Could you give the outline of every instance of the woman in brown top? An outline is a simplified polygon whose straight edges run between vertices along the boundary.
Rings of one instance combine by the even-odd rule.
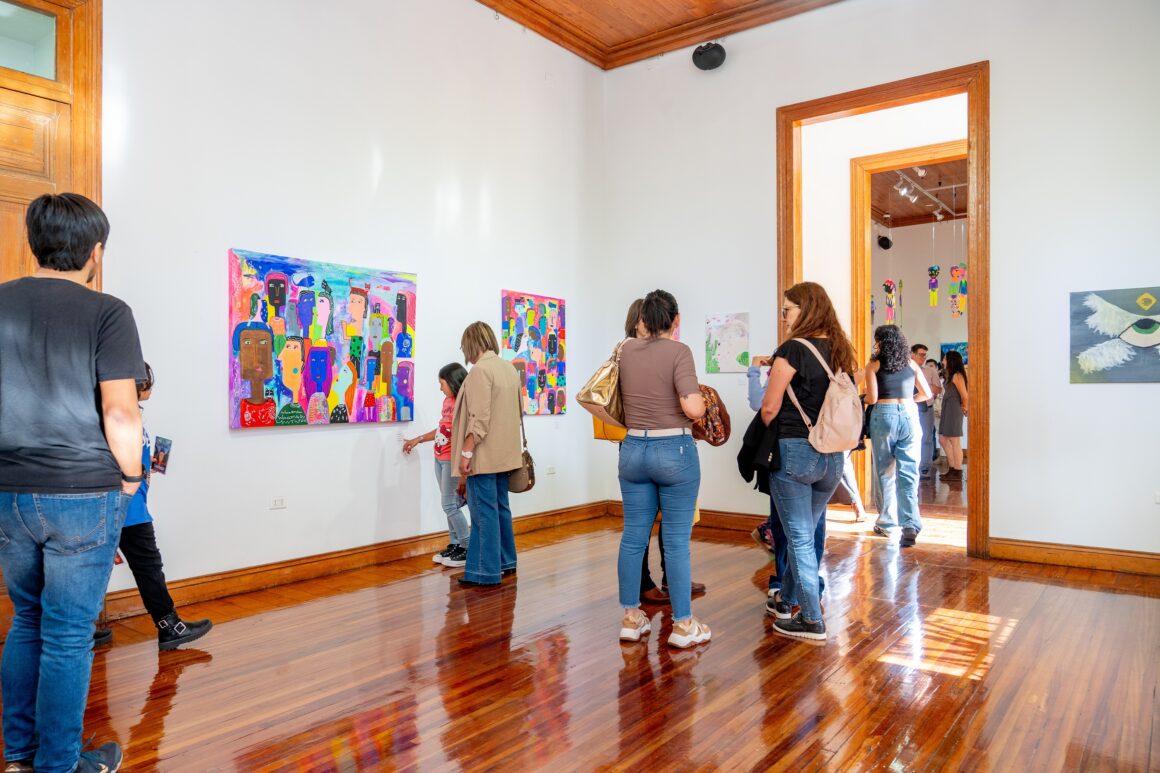
[[[620,449],[619,476],[624,506],[624,522],[618,565],[620,603],[625,611],[619,638],[637,642],[652,629],[648,618],[640,609],[640,567],[659,508],[664,512],[663,540],[674,622],[668,645],[683,648],[710,640],[710,629],[692,617],[689,544],[700,479],[699,459],[691,431],[692,422],[706,413],[689,347],[671,338],[680,317],[676,299],[669,293],[658,289],[646,296],[641,308],[641,320],[647,335],[627,341],[622,350],[619,381],[628,433]]]
[[[514,366],[498,357],[499,347],[494,331],[485,322],[475,322],[468,326],[462,335],[461,348],[466,359],[473,366],[463,383],[456,403],[452,429],[452,460],[457,460],[458,477],[466,481],[467,495],[473,518],[473,527],[469,538],[465,572],[458,582],[464,586],[498,585],[504,575],[516,571],[516,556],[508,487],[509,473],[522,465],[520,438],[521,426],[520,378]]]

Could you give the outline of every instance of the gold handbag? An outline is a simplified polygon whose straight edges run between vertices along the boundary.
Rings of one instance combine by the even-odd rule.
[[[625,427],[625,420],[619,385],[619,365],[623,346],[630,339],[626,338],[618,344],[612,356],[603,363],[580,391],[576,399],[580,405],[598,419],[607,424],[619,427]]]

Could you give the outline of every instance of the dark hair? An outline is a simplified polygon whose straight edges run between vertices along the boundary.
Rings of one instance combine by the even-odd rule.
[[[957,374],[961,375],[965,383],[967,383],[967,374],[961,353],[952,349],[945,352],[944,357],[946,363],[945,372],[945,379],[949,382]]]
[[[928,365],[934,365],[937,369],[939,366],[939,364],[937,360],[933,359],[927,359],[925,364]]]
[[[660,289],[650,292],[644,299],[641,309],[641,320],[650,334],[654,336],[671,330],[679,313],[677,301],[671,293]]]
[[[638,298],[631,303],[628,310],[625,322],[625,338],[636,338],[638,324],[641,319],[641,309],[645,299]]]
[[[858,368],[853,346],[841,327],[832,303],[824,288],[819,284],[812,282],[799,282],[785,291],[785,298],[800,307],[800,314],[789,332],[794,337],[808,338],[813,337],[824,337],[829,340],[831,367],[842,370],[848,374],[853,374]]]
[[[84,268],[97,244],[106,245],[110,230],[109,221],[100,207],[86,197],[71,192],[57,195],[45,194],[34,200],[28,207],[26,221],[29,243],[40,267],[60,271],[75,271]]]
[[[451,390],[453,395],[457,396],[468,372],[464,366],[457,362],[453,362],[442,367],[439,372],[438,377],[447,383]]]
[[[929,351],[929,346],[928,348],[925,344],[918,343],[911,345],[910,350],[912,354],[917,353],[919,349],[921,349]]]
[[[137,391],[139,395],[144,392],[152,389],[155,383],[154,372],[149,363],[145,362],[144,365],[146,376],[144,380],[140,380],[136,382]]]
[[[874,341],[879,344],[879,349],[874,358],[879,364],[883,372],[888,373],[898,372],[907,367],[910,360],[906,337],[897,325],[880,325],[874,332]]]

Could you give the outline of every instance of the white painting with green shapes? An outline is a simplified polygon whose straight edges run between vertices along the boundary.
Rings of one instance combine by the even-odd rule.
[[[748,369],[750,361],[749,346],[749,313],[734,313],[712,314],[706,317],[706,373],[744,372]]]

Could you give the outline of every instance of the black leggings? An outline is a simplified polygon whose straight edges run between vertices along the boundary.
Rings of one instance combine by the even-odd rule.
[[[156,543],[154,527],[150,522],[123,527],[118,545],[134,576],[137,587],[145,606],[155,623],[161,620],[171,613],[175,612],[175,605],[168,591],[163,570],[162,558]]]
[[[641,593],[657,587],[652,578],[649,568],[649,559],[650,547],[646,545],[642,563],[641,588]],[[664,550],[662,536],[663,522],[658,528],[658,535],[657,540],[660,550],[662,574],[662,585],[667,585],[667,580],[665,574],[665,563]]]

